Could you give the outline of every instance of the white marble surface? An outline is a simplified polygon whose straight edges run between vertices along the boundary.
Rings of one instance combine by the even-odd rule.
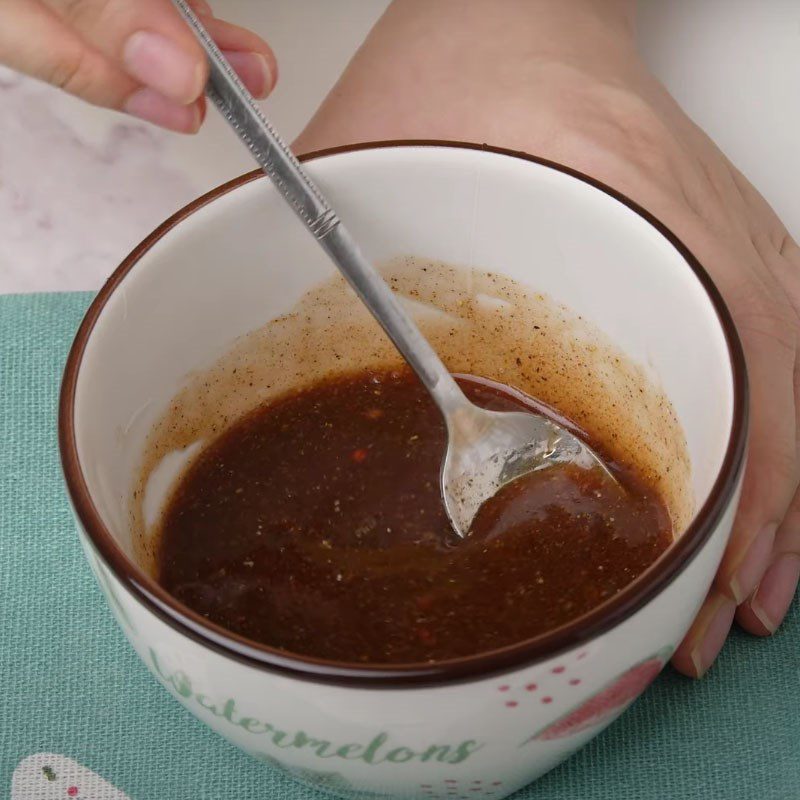
[[[97,288],[131,248],[165,217],[200,193],[251,167],[248,155],[213,113],[197,138],[178,137],[111,113],[95,109],[0,68],[0,293]],[[641,0],[640,35],[651,65],[683,105],[765,194],[797,237],[800,230],[800,2],[790,0]],[[264,107],[288,139],[298,133],[388,0],[218,0],[216,8],[229,18],[257,29],[273,44],[281,66],[280,85]]]

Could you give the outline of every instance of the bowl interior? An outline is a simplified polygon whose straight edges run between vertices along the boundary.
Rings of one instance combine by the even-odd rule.
[[[563,303],[606,334],[665,389],[685,433],[692,466],[692,486],[697,509],[705,502],[723,464],[733,425],[733,379],[727,342],[714,307],[699,279],[673,244],[633,210],[602,191],[574,177],[541,164],[488,151],[443,147],[405,146],[338,153],[309,161],[308,168],[371,259],[383,261],[410,254],[500,272]],[[88,338],[76,381],[74,419],[78,458],[90,494],[101,519],[127,555],[133,555],[128,500],[148,432],[190,372],[208,366],[244,334],[291,309],[306,291],[333,275],[334,267],[266,180],[252,180],[214,198],[174,224],[119,276]]]

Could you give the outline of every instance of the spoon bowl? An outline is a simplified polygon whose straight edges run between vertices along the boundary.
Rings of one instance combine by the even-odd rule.
[[[464,401],[445,411],[448,439],[441,472],[441,490],[446,512],[455,531],[461,537],[466,536],[481,505],[507,484],[529,473],[564,464],[572,464],[584,469],[600,469],[606,478],[621,490],[619,483],[595,452],[567,429],[542,415],[530,412],[495,412],[478,407],[462,395]]]

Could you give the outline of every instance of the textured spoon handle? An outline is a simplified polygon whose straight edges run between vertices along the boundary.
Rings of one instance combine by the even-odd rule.
[[[388,286],[365,257],[336,214],[282,139],[262,114],[251,96],[221,53],[200,21],[184,0],[172,0],[190,25],[208,57],[210,70],[206,93],[251,152],[263,170],[332,259],[352,287],[423,382],[446,417],[456,408],[468,402],[446,368]]]
[[[336,214],[302,168],[290,149],[261,112],[248,91],[241,82],[200,21],[184,0],[173,0],[189,24],[208,56],[210,71],[206,94],[248,148],[260,166],[316,238],[321,239],[339,223]]]

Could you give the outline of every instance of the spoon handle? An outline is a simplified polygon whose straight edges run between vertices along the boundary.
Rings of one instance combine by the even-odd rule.
[[[298,216],[328,254],[354,290],[419,377],[445,416],[467,401],[443,363],[385,282],[366,258],[337,215],[282,139],[260,111],[254,100],[221,53],[202,24],[184,0],[172,0],[186,19],[207,55],[211,68],[206,93]]]

